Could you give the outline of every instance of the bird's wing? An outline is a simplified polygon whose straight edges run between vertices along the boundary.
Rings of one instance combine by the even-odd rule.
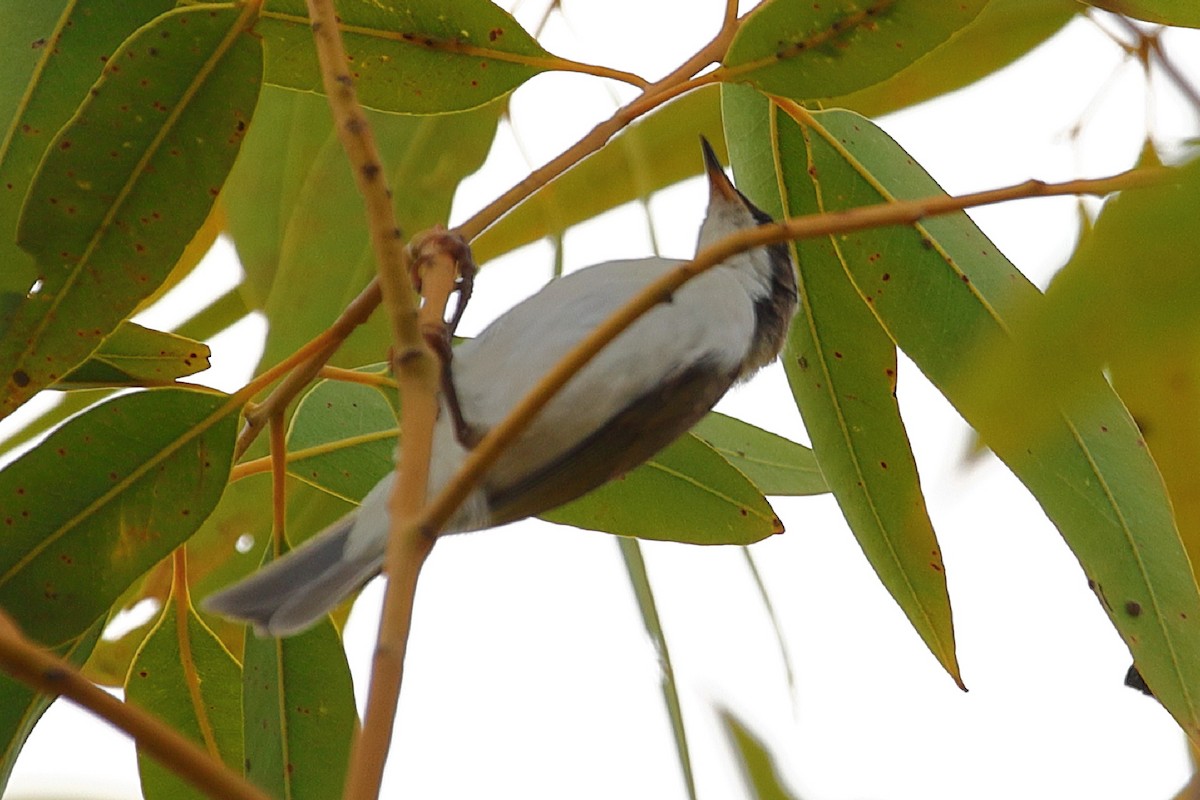
[[[618,450],[616,439],[629,439],[624,447],[629,456],[597,463],[572,462],[570,472],[542,490],[564,502],[645,459],[687,429],[724,393],[745,356],[754,326],[753,306],[737,281],[716,269],[692,281],[632,325],[575,376],[496,463],[484,480],[485,490],[512,510],[520,496],[574,458],[603,459],[603,450]],[[453,374],[465,420],[482,431],[493,427],[575,345],[641,289],[681,262],[656,258],[597,265],[565,276],[505,314],[475,339],[454,351]],[[704,407],[696,415],[672,405],[700,397]],[[521,506],[551,507],[532,495]],[[675,417],[687,421],[682,427],[667,425]],[[708,382],[713,385],[712,397],[699,389]],[[663,435],[651,434],[645,426],[661,427]],[[573,480],[588,484],[581,490],[570,488]],[[510,509],[505,518],[517,518]]]

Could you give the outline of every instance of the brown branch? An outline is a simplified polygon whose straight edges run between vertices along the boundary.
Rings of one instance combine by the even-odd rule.
[[[401,430],[405,432],[396,483],[388,503],[390,527],[384,570],[388,576],[362,731],[353,745],[345,795],[350,800],[366,800],[377,797],[393,731],[419,573],[436,540],[413,523],[427,498],[428,467],[432,452],[432,428],[439,410],[440,365],[421,339],[417,346],[393,354],[401,396]],[[444,232],[434,232],[415,239],[408,250],[425,298],[418,326],[431,337],[441,336],[445,330],[444,313],[450,294],[455,290],[459,267],[454,251],[465,252],[466,244]],[[410,433],[419,429],[421,436]]]
[[[266,793],[209,756],[203,749],[143,709],[117,699],[90,682],[73,666],[27,639],[8,615],[0,610],[0,667],[14,678],[48,695],[66,698],[128,734],[141,750],[211,797],[226,800],[271,800]]]

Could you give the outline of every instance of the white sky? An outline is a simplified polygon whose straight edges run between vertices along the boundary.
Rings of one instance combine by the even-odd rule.
[[[733,709],[772,749],[795,791],[806,800],[982,798],[1166,798],[1180,787],[1189,774],[1183,737],[1157,704],[1120,685],[1129,659],[1065,545],[1023,488],[994,460],[965,465],[966,426],[909,363],[902,364],[900,396],[947,568],[967,695],[946,677],[875,578],[829,496],[775,501],[789,532],[754,547],[797,668],[796,702],[789,695],[773,634],[738,550],[643,544],[679,682],[701,798],[744,797],[713,711],[716,703]],[[536,522],[441,541],[422,577],[394,752],[385,781],[385,797],[680,798],[685,796],[659,688],[657,658],[645,635],[612,538]],[[880,121],[950,192],[973,191],[1034,177],[1053,180],[1113,173],[1130,165],[1147,127],[1142,74],[1130,64],[1109,82],[1122,54],[1089,23],[1079,22],[1029,58],[974,88]],[[553,20],[545,40],[551,51],[656,77],[690,54],[716,26],[720,2],[692,2],[683,21],[675,3],[623,0],[601,4],[566,2],[569,23]],[[484,170],[466,183],[454,207],[461,220],[529,170],[521,151],[542,164],[610,112],[626,89],[584,76],[548,75],[533,79],[513,96],[514,129],[504,129]],[[85,715],[59,702],[29,739],[6,798],[58,791],[113,798],[138,795],[133,750],[128,743]],[[1073,199],[1024,201],[972,213],[995,243],[1042,287],[1070,250],[1077,217]],[[465,326],[468,334],[535,287],[548,266],[549,247],[536,244],[489,266],[481,275]],[[639,208],[624,208],[567,234],[567,267],[651,253],[645,218]],[[721,409],[806,442],[780,370],[776,367],[722,402]],[[663,254],[689,256],[706,197],[698,180],[663,191],[650,204]],[[254,320],[214,342],[213,386],[233,390],[247,378],[244,338],[262,330]],[[381,585],[368,589],[346,632],[357,684],[364,685]],[[1157,86],[1152,128],[1164,143],[1196,135],[1196,120],[1169,88]],[[1193,32],[1167,38],[1168,49],[1188,74],[1200,81],[1200,37]],[[199,282],[216,295],[237,272],[226,249]],[[1087,113],[1084,136],[1073,142],[1066,132]],[[518,15],[526,23],[539,12],[532,1]]]

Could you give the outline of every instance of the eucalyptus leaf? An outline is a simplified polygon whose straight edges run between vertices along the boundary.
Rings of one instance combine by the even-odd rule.
[[[862,298],[886,330],[1030,490],[1073,550],[1110,619],[1129,647],[1144,678],[1166,708],[1193,740],[1200,736],[1200,598],[1160,476],[1129,413],[1100,373],[1088,376],[1078,390],[1078,400],[1035,438],[1015,443],[1005,435],[1029,411],[1021,402],[987,410],[974,400],[966,379],[979,364],[964,360],[964,345],[988,336],[1004,335],[1015,317],[1036,300],[1037,291],[986,238],[965,213],[932,218],[912,226],[882,228],[837,237],[835,242],[844,268]],[[938,185],[892,140],[871,122],[846,111],[808,114],[806,140],[821,165],[821,181],[839,190],[826,196],[826,210],[941,194]]]
[[[505,11],[487,0],[402,0],[385,4],[369,0],[342,0],[336,8],[359,100],[368,108],[397,113],[432,114],[475,108],[505,94],[545,68],[550,55]],[[267,56],[266,81],[285,88],[316,93],[324,91],[304,0],[268,0],[255,30],[264,38]]]
[[[117,328],[84,363],[70,372],[54,385],[56,389],[86,388],[164,384],[208,369],[211,351],[206,344],[178,335],[152,329],[127,321],[120,324]]]
[[[140,26],[174,7],[174,0],[131,0],[115,4],[107,0],[6,0],[0,4],[0,52],[5,53],[4,68],[0,73],[0,114],[12,114],[0,120],[4,131],[0,138],[0,187],[4,187],[0,211],[0,289],[22,299],[40,273],[33,259],[16,245],[15,236],[22,199],[52,138],[76,111],[113,51]],[[0,310],[0,335],[8,325]]]
[[[186,598],[186,588],[175,585],[172,594],[138,652],[130,668],[124,687],[127,700],[147,710],[223,762],[227,768],[240,772],[244,762],[241,698],[241,668],[215,635],[203,623],[186,602],[180,603],[180,591]],[[138,765],[143,795],[148,800],[202,799],[209,796],[139,748]]]
[[[228,476],[239,408],[216,392],[158,389],[119,396],[65,423],[37,446],[0,471],[0,497],[5,499],[0,519],[5,535],[0,538],[0,603],[31,637],[54,646],[77,636],[101,617],[132,582],[166,556],[196,530],[219,500]]]
[[[799,3],[792,0],[767,0],[747,15],[730,45],[719,74],[724,81],[750,83],[764,92],[800,100],[831,97],[852,92],[882,81],[936,47],[972,21],[988,0],[844,0],[834,3]]]
[[[17,230],[19,244],[37,259],[40,283],[17,307],[6,337],[0,338],[0,376],[6,382],[0,400],[0,417],[10,412],[40,389],[57,381],[85,359],[167,276],[206,217],[237,152],[256,103],[261,72],[261,42],[238,27],[246,24],[241,7],[194,7],[168,12],[142,28],[109,57],[102,75],[69,123],[54,138],[29,190]]]
[[[795,243],[800,306],[781,358],[821,469],[867,559],[933,654],[959,686],[963,685],[956,657],[953,621],[940,549],[925,504],[914,459],[895,397],[897,357],[895,345],[872,315],[843,270],[838,252],[830,236]],[[734,169],[742,188],[769,213],[780,218],[825,212],[847,187],[833,179],[804,138],[804,131],[762,96],[747,87],[725,87],[726,123],[744,132],[733,151]]]

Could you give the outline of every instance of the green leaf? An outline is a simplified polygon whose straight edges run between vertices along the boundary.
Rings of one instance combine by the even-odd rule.
[[[775,758],[761,741],[749,729],[746,725],[731,712],[720,708],[719,713],[723,727],[733,749],[749,796],[755,800],[797,800],[798,796],[791,792],[784,783],[775,764]]]
[[[9,293],[14,302],[22,300],[40,274],[34,260],[16,245],[15,237],[21,201],[52,136],[66,123],[98,77],[110,53],[140,26],[174,6],[173,0],[132,0],[115,4],[108,0],[6,0],[0,4],[0,52],[4,52],[4,68],[0,73],[0,113],[11,114],[0,121],[4,128],[0,139],[0,239],[0,293]],[[9,322],[0,303],[0,335]]]
[[[1200,27],[1200,10],[1192,0],[1084,0],[1090,5],[1118,14],[1165,25],[1192,27]]]
[[[694,774],[676,681],[665,636],[639,543],[634,539],[619,536],[617,541],[645,628],[655,647],[661,673],[661,686],[671,725],[682,772],[688,795],[693,800],[697,797]]]
[[[217,503],[227,479],[236,429],[238,405],[218,393],[169,389],[157,389],[117,397],[66,423],[39,445],[0,472],[0,595],[0,603],[31,636],[51,646],[72,639],[101,617],[134,580],[188,538]]]
[[[351,502],[359,502],[394,466],[393,457],[397,444],[397,424],[396,409],[381,389],[360,384],[328,380],[317,383],[299,402],[287,438],[289,454],[288,471],[297,478]]]
[[[864,304],[843,268],[838,250],[830,238],[804,240],[795,243],[800,307],[786,344],[783,363],[822,471],[867,559],[935,657],[961,687],[961,678],[956,658],[952,615],[940,550],[925,504],[915,463],[896,399],[896,347]],[[768,214],[778,217],[822,213],[838,202],[844,186],[826,171],[825,152],[809,146],[803,130],[755,91],[744,87],[725,87],[726,123],[744,132],[732,153],[739,184]]]
[[[6,454],[41,435],[70,417],[111,396],[115,390],[107,389],[85,390],[81,389],[70,393],[55,393],[56,402],[40,414],[20,427],[11,431],[7,437],[0,441],[0,455]]]
[[[41,716],[56,698],[33,690],[5,674],[0,673],[0,795],[3,794],[15,763],[26,740]],[[86,661],[102,632],[105,620],[99,619],[79,636],[54,649],[55,653],[78,668]]]
[[[246,776],[273,796],[302,800],[324,800],[341,795],[357,721],[351,676],[339,635],[330,621],[324,620],[305,632],[286,638],[258,638],[247,630],[244,648],[243,693]]]
[[[764,92],[800,100],[831,97],[855,91],[888,78],[970,23],[988,0],[841,0],[835,3],[801,3],[790,0],[768,0],[746,16],[728,50],[719,74],[723,81],[750,83]]]
[[[507,12],[486,0],[403,0],[386,4],[364,0],[344,0],[336,6],[349,61],[347,68],[354,78],[359,99],[367,107],[395,113],[432,114],[471,109],[502,96],[548,67],[550,56]],[[266,80],[274,85],[305,92],[322,93],[322,84],[304,0],[269,0],[255,29],[264,39],[267,57]]]
[[[695,154],[696,139],[703,134],[724,157],[724,139],[719,106],[719,86],[708,86],[687,94],[623,130],[603,148],[547,184],[485,231],[471,243],[478,264],[545,237],[559,235],[568,228],[624,203],[647,197],[654,192],[689,177],[700,174],[703,166]]]
[[[753,484],[710,446],[692,434],[687,434],[641,466],[572,502],[538,516],[549,521],[626,536],[698,544],[748,544],[783,531],[782,525],[761,493]]]
[[[811,449],[737,419],[713,411],[691,429],[693,434],[709,444],[724,458],[754,483],[763,494],[778,496],[812,495],[830,492]]]
[[[228,767],[240,773],[243,767],[243,743],[240,666],[185,601],[182,616],[176,593],[186,589],[175,585],[170,599],[134,659],[124,686],[128,701],[148,710],[175,730],[189,738]],[[207,795],[138,748],[138,767],[145,800],[203,798]]]
[[[163,384],[208,369],[211,351],[206,344],[174,334],[147,328],[132,322],[123,322],[116,329],[85,362],[58,381],[53,388],[61,389],[148,385]]]
[[[1080,13],[1081,7],[1077,0],[990,0],[977,17],[943,44],[881,82],[829,101],[826,106],[846,108],[871,117],[889,113],[959,89],[997,71],[1044,42]]]
[[[242,157],[234,169],[222,198],[228,206],[230,231],[244,266],[247,304],[264,312],[271,325],[260,365],[273,365],[326,328],[376,274],[360,195],[340,142],[334,135],[325,98],[276,90],[265,90]],[[497,127],[502,106],[495,104],[474,111],[430,117],[406,117],[375,113],[367,114],[378,146],[386,158],[386,176],[394,195],[394,206],[400,226],[410,234],[446,222],[458,183],[483,163]],[[347,340],[333,360],[337,365],[354,365],[381,361],[390,343],[385,316],[378,313]],[[289,143],[281,155],[279,142]]]
[[[1138,667],[1160,701],[1193,739],[1200,737],[1200,712],[1195,687],[1200,686],[1200,599],[1160,477],[1129,414],[1103,378],[1097,373],[1080,389],[1080,402],[1036,439],[1016,445],[993,445],[996,453],[1033,493],[1080,561],[1110,618],[1135,656]],[[839,236],[835,239],[844,269],[888,333],[990,444],[1028,410],[1020,404],[1010,404],[1000,417],[984,414],[965,389],[965,377],[981,365],[964,359],[964,345],[986,336],[1003,336],[1017,313],[1035,300],[1037,291],[994,247],[964,213],[929,219],[914,226],[892,227]],[[938,185],[894,142],[870,122],[850,112],[834,111],[810,115],[807,139],[821,165],[821,182],[839,190],[826,196],[826,209],[941,194]]]
[[[243,23],[241,8],[192,7],[167,13],[141,29],[112,55],[87,100],[52,142],[29,191],[18,228],[18,242],[37,259],[41,286],[24,298],[0,347],[0,375],[6,383],[0,417],[80,363],[163,281],[206,216],[234,160],[257,98],[261,67],[260,40],[237,27]]]

